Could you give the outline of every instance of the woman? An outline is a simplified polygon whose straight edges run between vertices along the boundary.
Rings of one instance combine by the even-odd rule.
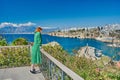
[[[37,27],[34,34],[34,42],[32,47],[31,60],[31,68],[30,72],[33,73],[37,72],[35,70],[35,64],[42,64],[41,54],[40,49],[40,47],[42,43],[41,33],[42,29],[41,27]]]

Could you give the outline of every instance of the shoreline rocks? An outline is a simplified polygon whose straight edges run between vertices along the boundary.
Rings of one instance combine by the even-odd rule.
[[[92,58],[90,59],[95,60],[99,58],[99,57],[96,56],[95,52],[95,48],[90,46],[86,46],[79,49],[81,50],[78,50],[78,54],[76,56],[82,57],[83,56],[87,58]]]

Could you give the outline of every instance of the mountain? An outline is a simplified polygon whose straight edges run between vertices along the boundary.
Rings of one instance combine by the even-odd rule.
[[[32,26],[27,26],[15,27],[11,26],[8,26],[0,28],[0,33],[33,33],[35,31],[36,27]],[[43,26],[43,31],[41,32],[45,33],[57,30],[57,28],[47,28],[49,29],[45,28],[45,30]]]
[[[29,26],[25,27],[26,26],[21,27],[17,27],[9,26],[5,26],[7,27],[0,28],[0,33],[30,33],[34,32],[35,28],[36,27],[27,27]]]
[[[23,26],[21,27],[16,28],[16,29],[14,33],[31,33],[35,31],[36,27],[32,26],[33,27],[30,27],[26,26],[28,27]]]
[[[7,27],[0,28],[0,33],[14,33],[14,32],[17,28],[17,27],[5,26]]]

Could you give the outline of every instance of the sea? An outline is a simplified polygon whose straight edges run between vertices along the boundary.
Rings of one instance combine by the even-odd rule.
[[[77,50],[81,48],[82,47],[86,46],[86,45],[94,47],[99,50],[103,50],[102,51],[103,54],[112,58],[114,56],[116,56],[114,60],[115,60],[119,61],[120,59],[120,47],[112,47],[108,46],[107,47],[108,43],[103,42],[93,39],[85,39],[71,38],[60,37],[47,35],[48,34],[42,34],[42,44],[44,44],[54,41],[58,42],[69,54],[73,54],[73,50]],[[1,34],[0,35],[2,35],[2,37],[6,39],[9,44],[16,39],[22,37],[20,38],[24,38],[26,39],[30,42],[33,42],[34,40],[34,34]]]

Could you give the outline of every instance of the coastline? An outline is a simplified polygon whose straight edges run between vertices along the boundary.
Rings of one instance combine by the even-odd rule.
[[[103,38],[97,37],[87,37],[76,35],[72,35],[60,34],[52,34],[50,33],[47,35],[60,37],[72,38],[85,39],[90,38],[88,39],[93,39],[97,40],[108,43],[112,43],[113,40],[114,42],[115,43],[120,43],[120,40],[114,39],[111,37],[101,37]],[[113,47],[115,47],[114,45]],[[108,44],[108,46],[109,46],[109,45]],[[116,45],[116,47],[117,47],[117,46]],[[120,47],[120,46],[119,45],[119,47]]]

